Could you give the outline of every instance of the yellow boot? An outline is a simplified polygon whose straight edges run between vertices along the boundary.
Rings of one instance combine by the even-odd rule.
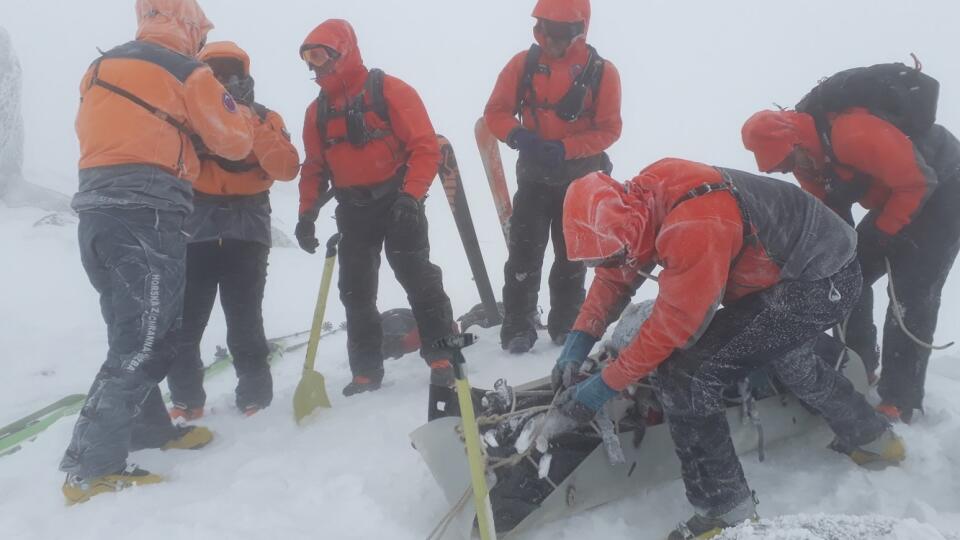
[[[62,487],[62,491],[66,499],[68,505],[82,503],[99,494],[121,491],[132,486],[155,484],[162,482],[162,477],[132,465],[122,471],[112,474],[105,475],[87,480],[68,475]]]
[[[903,440],[889,429],[872,442],[855,448],[849,453],[849,457],[857,464],[863,467],[872,469],[881,468],[892,465],[897,465],[905,459],[906,452]]]
[[[213,439],[213,434],[208,428],[197,426],[177,426],[178,435],[163,445],[162,450],[172,450],[176,449],[183,450],[194,450],[202,448],[210,443]]]

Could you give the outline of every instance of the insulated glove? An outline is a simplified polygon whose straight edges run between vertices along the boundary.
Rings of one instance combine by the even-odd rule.
[[[891,235],[878,229],[874,223],[866,223],[858,231],[858,249],[877,252],[889,258],[895,255],[903,256],[903,255],[917,250],[918,246],[913,241],[902,234]]]
[[[536,152],[542,142],[541,137],[535,132],[522,128],[515,128],[508,137],[506,142],[510,148],[514,149],[526,154]]]
[[[401,192],[390,208],[391,215],[391,219],[394,225],[404,227],[416,227],[420,223],[421,206],[419,201],[411,195],[405,192]]]
[[[611,399],[616,396],[619,392],[609,387],[602,378],[601,373],[596,373],[587,379],[564,391],[557,397],[554,407],[547,415],[539,437],[547,440],[592,422],[599,410]]]
[[[555,392],[569,388],[575,384],[581,367],[598,339],[583,331],[572,331],[567,336],[561,353],[553,369],[551,378],[552,386]]]
[[[301,219],[297,224],[295,230],[295,235],[300,246],[303,250],[311,254],[314,254],[320,243],[316,237],[315,224],[314,222],[307,219]]]
[[[540,143],[537,149],[536,157],[540,164],[548,168],[555,168],[561,165],[565,159],[565,147],[561,141],[553,140],[547,140]]]

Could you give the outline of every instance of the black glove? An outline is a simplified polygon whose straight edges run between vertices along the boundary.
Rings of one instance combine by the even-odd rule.
[[[319,240],[316,238],[315,223],[307,219],[301,219],[297,224],[295,230],[295,235],[300,246],[303,250],[311,254],[316,253],[316,250],[320,244]]]
[[[253,105],[255,96],[254,92],[255,82],[251,76],[241,77],[235,75],[230,77],[224,85],[225,88],[238,103],[249,106]]]
[[[565,161],[565,148],[562,142],[557,140],[545,140],[540,143],[537,149],[536,157],[540,164],[551,169],[559,166]]]
[[[416,227],[420,223],[421,207],[420,202],[411,195],[405,192],[401,192],[390,208],[392,222],[395,226],[406,227]]]
[[[891,235],[878,229],[874,223],[867,223],[860,227],[858,234],[859,251],[875,252],[879,253],[888,258],[895,255],[902,256],[910,252],[916,251],[918,247],[913,241],[902,234]]]
[[[540,145],[542,141],[541,137],[535,132],[522,128],[515,128],[508,136],[506,141],[509,147],[513,149],[518,150],[522,153],[535,153]]]

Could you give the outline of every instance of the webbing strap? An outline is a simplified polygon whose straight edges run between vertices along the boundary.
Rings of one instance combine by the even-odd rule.
[[[91,86],[95,85],[122,97],[132,102],[148,111],[154,116],[166,122],[188,137],[194,135],[193,131],[183,123],[177,120],[164,111],[132,93],[111,83],[102,80],[99,76],[100,65],[103,58],[96,60]]]
[[[740,212],[743,224],[743,235],[745,242],[745,246],[749,242],[757,238],[750,219],[749,213],[736,187],[732,183],[726,182],[719,182],[721,183],[704,184],[689,191],[679,199],[670,210],[676,209],[679,205],[692,199],[706,195],[713,192],[722,191],[728,192],[734,197]]]

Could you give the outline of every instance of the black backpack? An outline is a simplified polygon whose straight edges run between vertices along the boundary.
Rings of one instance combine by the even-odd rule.
[[[322,90],[317,100],[317,112],[315,120],[315,125],[326,148],[344,142],[349,142],[356,147],[362,147],[373,140],[385,137],[392,133],[391,129],[371,130],[367,127],[364,117],[366,112],[373,111],[385,122],[389,123],[389,114],[383,91],[384,72],[379,69],[373,69],[369,71],[362,93],[349,99],[346,107],[340,111],[329,106],[326,94]],[[345,116],[347,125],[347,136],[338,138],[327,138],[327,124],[332,117]],[[370,96],[369,105],[364,98]]]
[[[592,46],[588,45],[589,55],[585,67],[575,79],[571,87],[562,99],[556,104],[538,103],[532,83],[534,75],[539,72],[549,74],[549,67],[539,63],[542,52],[542,48],[537,44],[533,44],[525,57],[524,70],[518,86],[515,115],[519,117],[522,123],[522,112],[525,105],[534,109],[553,109],[559,118],[567,122],[576,122],[586,109],[586,99],[587,89],[591,90],[595,100],[601,84],[605,61]]]
[[[834,167],[837,161],[830,138],[831,127],[827,115],[854,107],[865,107],[872,114],[889,122],[910,138],[920,136],[929,131],[935,123],[940,85],[937,80],[921,72],[921,67],[918,61],[916,68],[900,63],[881,64],[845,70],[823,80],[796,105],[796,111],[810,114],[814,120],[827,162],[827,204],[839,212],[849,224],[854,222],[849,212],[849,207],[869,190],[869,178],[860,174],[851,181],[842,182],[836,180]]]
[[[890,63],[845,70],[823,80],[797,104],[796,110],[813,116],[821,136],[829,136],[828,114],[842,111],[852,107],[865,107],[873,114],[891,123],[909,137],[921,136],[935,124],[939,91],[939,84],[937,80],[921,72],[920,66],[910,67],[901,63]]]

